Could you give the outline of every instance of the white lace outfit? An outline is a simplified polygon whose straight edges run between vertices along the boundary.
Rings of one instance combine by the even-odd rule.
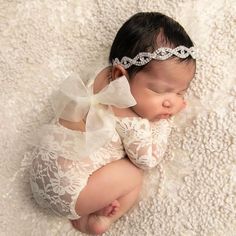
[[[137,117],[130,117],[122,118],[114,117],[115,127],[111,137],[104,142],[100,142],[101,146],[89,153],[85,152],[87,133],[68,129],[59,124],[57,115],[51,123],[42,127],[35,137],[35,140],[31,142],[34,146],[32,165],[30,172],[30,181],[33,194],[35,199],[40,206],[45,208],[49,208],[59,215],[72,219],[77,219],[80,217],[75,210],[76,201],[80,193],[87,183],[89,177],[94,171],[111,162],[125,157],[126,153],[132,162],[139,167],[145,169],[151,168],[158,164],[162,159],[167,145],[167,141],[171,128],[171,123],[167,120],[151,123],[148,120]],[[106,132],[108,131],[103,127],[95,132],[95,136],[102,130]],[[101,118],[110,114],[98,112]],[[104,136],[99,137],[109,138]]]
[[[168,138],[171,131],[171,126],[172,120],[162,120],[155,122],[150,122],[146,119],[139,117],[127,117],[125,118],[118,118],[116,128],[122,140],[125,151],[129,158],[134,164],[140,168],[145,169],[149,169],[154,167],[161,162],[165,152],[167,145]]]

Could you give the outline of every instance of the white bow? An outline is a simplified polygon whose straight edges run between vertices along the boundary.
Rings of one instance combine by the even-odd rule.
[[[74,74],[62,82],[59,90],[52,100],[52,104],[55,112],[56,118],[62,118],[62,119],[74,122],[78,122],[86,117],[86,128],[84,144],[85,142],[85,150],[81,150],[82,155],[88,155],[104,145],[111,139],[115,131],[115,118],[110,106],[112,105],[120,108],[124,108],[134,106],[136,102],[130,91],[129,84],[125,76],[118,78],[110,83],[98,93],[94,94],[92,87],[86,87],[82,79],[76,74]]]

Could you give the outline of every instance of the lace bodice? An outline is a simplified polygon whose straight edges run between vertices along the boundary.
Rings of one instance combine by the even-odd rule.
[[[129,158],[134,164],[143,169],[149,169],[155,167],[159,163],[160,163],[164,155],[167,145],[168,141],[168,137],[171,131],[171,126],[172,120],[162,120],[155,122],[150,122],[146,119],[138,117],[127,117],[125,118],[117,118],[117,123],[116,128],[122,140],[124,148]]]
[[[50,124],[42,126],[35,135],[34,140],[31,140],[32,145],[37,146],[46,150],[52,151],[63,158],[75,161],[79,161],[82,163],[87,162],[90,158],[90,162],[98,168],[99,168],[104,164],[113,160],[119,159],[122,156],[124,156],[124,151],[119,135],[115,132],[111,139],[102,147],[88,156],[82,153],[85,145],[84,138],[85,132],[81,132],[76,130],[72,130],[65,127],[60,124],[57,119],[53,119]],[[109,152],[110,160],[104,161],[105,157],[107,158]],[[103,154],[106,153],[106,155]],[[104,155],[104,157],[101,156]]]

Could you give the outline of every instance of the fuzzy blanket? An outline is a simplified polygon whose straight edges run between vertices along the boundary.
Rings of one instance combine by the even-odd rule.
[[[115,223],[105,235],[113,236],[153,236],[236,236],[236,230],[236,68],[235,52],[236,48],[236,5],[234,0],[131,0],[127,1],[99,0],[31,0],[0,0],[0,94],[1,102],[0,129],[1,133],[0,152],[1,156],[0,175],[0,235],[18,236],[23,235],[83,235],[72,228],[68,220],[60,218],[45,210],[40,209],[33,199],[29,184],[29,165],[31,158],[27,142],[32,131],[52,119],[53,113],[49,98],[60,82],[74,71],[86,76],[98,66],[106,64],[110,46],[117,30],[125,20],[138,11],[158,11],[167,14],[180,22],[190,35],[199,51],[196,76],[188,93],[189,106],[183,113],[176,117],[174,130],[171,135],[164,163],[147,174],[142,194],[142,201]]]

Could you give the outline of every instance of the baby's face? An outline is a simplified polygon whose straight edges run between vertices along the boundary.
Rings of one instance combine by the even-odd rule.
[[[131,108],[141,117],[145,118],[151,121],[155,121],[161,119],[165,119],[176,114],[185,108],[186,102],[184,99],[184,95],[190,83],[194,76],[195,72],[195,63],[192,61],[187,61],[181,62],[176,59],[170,59],[172,60],[158,61],[154,60],[149,63],[145,68],[145,69],[137,73],[130,81],[130,85],[131,91],[138,104]]]

